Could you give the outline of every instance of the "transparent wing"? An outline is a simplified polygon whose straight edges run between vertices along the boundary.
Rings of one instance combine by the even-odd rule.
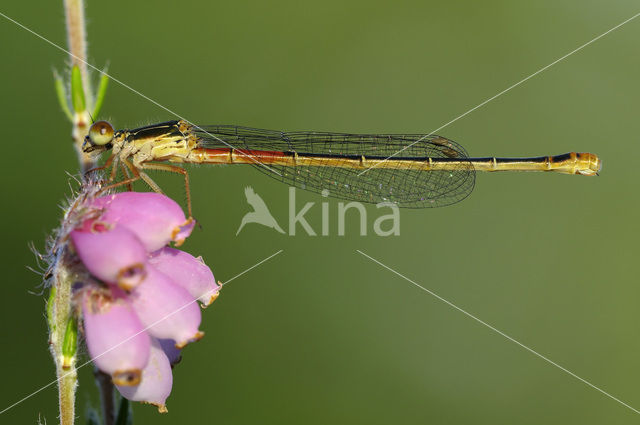
[[[238,149],[273,151],[315,156],[323,166],[291,166],[269,165],[270,169],[275,169],[280,175],[259,164],[253,165],[260,171],[284,183],[303,189],[319,193],[328,190],[331,197],[370,203],[392,202],[403,208],[421,208],[451,205],[467,197],[473,189],[475,181],[475,173],[464,148],[452,141],[436,135],[400,134],[352,134],[321,132],[284,132],[233,126],[216,125],[203,127],[193,131],[199,138],[199,148],[226,148],[230,145]],[[364,169],[349,167],[346,158],[385,159],[393,155],[393,159],[407,160],[403,167],[393,168],[373,167],[363,173]],[[420,164],[430,158],[453,158],[460,161],[460,165],[453,170],[441,171],[425,171],[419,169]]]

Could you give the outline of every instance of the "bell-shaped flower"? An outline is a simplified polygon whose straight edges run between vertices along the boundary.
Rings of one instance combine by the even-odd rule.
[[[220,287],[216,284],[214,276],[210,268],[205,265],[201,257],[196,258],[190,254],[180,250],[168,247],[165,247],[153,253],[149,259],[149,264],[153,265],[156,269],[168,276],[176,283],[184,288],[205,307],[211,304],[218,296]]]
[[[148,403],[157,406],[160,413],[167,413],[166,402],[172,388],[172,374],[171,365],[165,353],[157,340],[151,339],[150,357],[147,365],[142,371],[142,376],[139,384],[135,386],[125,386],[115,385],[122,396],[130,400]]]
[[[186,218],[182,209],[176,202],[164,195],[151,192],[123,192],[96,198],[90,205],[94,208],[104,209],[99,220],[111,223],[119,223],[133,232],[143,243],[147,251],[151,252],[161,248],[173,240],[178,247],[189,236],[196,222],[191,218]]]
[[[144,278],[146,274],[146,267],[147,253],[144,247],[136,235],[123,226],[106,224],[95,221],[81,230],[73,230],[70,235],[77,254],[90,273],[99,279],[110,283],[114,283],[126,290],[130,289],[139,284]]]
[[[194,298],[182,287],[175,283],[165,274],[157,270],[152,265],[147,265],[147,275],[143,282],[131,291],[128,298],[137,315],[153,337],[160,339],[174,339],[177,348],[181,348],[192,342],[202,338],[205,334],[198,330],[201,319],[200,310]]]
[[[113,287],[110,293],[103,290],[87,290],[82,296],[82,306],[85,338],[89,353],[96,366],[102,371],[111,375],[114,383],[122,386],[139,385],[142,371],[148,363],[150,352],[151,339],[131,306],[127,301],[124,293]]]

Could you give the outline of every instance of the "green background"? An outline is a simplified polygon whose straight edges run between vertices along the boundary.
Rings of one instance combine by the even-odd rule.
[[[635,408],[640,409],[638,313],[638,187],[640,68],[640,18],[615,31],[439,132],[465,146],[471,155],[526,156],[580,151],[600,154],[605,166],[599,178],[532,173],[478,175],[475,192],[462,203],[442,209],[402,211],[400,237],[359,236],[356,214],[347,219],[347,236],[337,237],[337,201],[330,200],[331,236],[306,236],[299,226],[294,238],[254,224],[234,235],[248,207],[242,190],[249,184],[262,196],[283,228],[288,228],[288,188],[246,167],[195,167],[191,170],[194,210],[202,225],[183,247],[204,257],[220,281],[227,280],[280,249],[283,253],[233,281],[203,316],[204,340],[186,349],[183,361],[174,371],[174,387],[165,416],[149,406],[135,405],[136,424],[151,423],[458,424],[637,423],[639,415],[357,253],[359,249]],[[195,123],[230,124],[289,130],[428,133],[638,12],[636,1],[437,1],[207,2],[184,0],[180,2],[88,2],[90,61],[124,82]],[[0,319],[1,409],[56,379],[49,354],[39,276],[26,269],[37,265],[28,243],[42,249],[45,235],[59,223],[61,200],[70,193],[68,174],[78,171],[68,124],[56,102],[51,69],[64,70],[68,60],[64,53],[0,17],[0,103],[3,185]],[[170,114],[112,81],[101,116],[122,129],[175,118]],[[66,45],[62,4],[55,2],[3,2],[0,10],[58,44]],[[52,385],[0,416],[0,423],[35,423],[39,415],[50,424],[57,423],[56,389]],[[98,399],[89,366],[81,371],[77,414]],[[322,197],[297,191],[298,210],[304,202],[316,202],[306,219],[320,231]],[[161,175],[157,181],[178,199],[182,198],[180,177]],[[369,234],[379,211],[369,205]]]

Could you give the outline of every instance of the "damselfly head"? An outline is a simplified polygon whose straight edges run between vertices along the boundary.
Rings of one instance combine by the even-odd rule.
[[[106,121],[97,121],[91,125],[88,134],[85,138],[83,145],[83,151],[87,153],[97,151],[102,151],[110,149],[112,146],[112,142],[114,134],[114,130],[112,125]]]

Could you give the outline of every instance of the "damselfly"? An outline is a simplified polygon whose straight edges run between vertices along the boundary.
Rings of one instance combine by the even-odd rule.
[[[390,202],[406,208],[440,207],[458,202],[470,195],[475,183],[475,171],[546,171],[591,176],[597,174],[601,168],[601,160],[594,154],[573,152],[560,155],[524,158],[469,158],[463,147],[451,140],[435,135],[399,134],[355,134],[301,131],[285,132],[226,125],[196,126],[181,120],[151,125],[135,129],[115,131],[107,121],[93,123],[84,143],[84,152],[100,153],[111,150],[112,154],[101,169],[111,167],[110,180],[114,182],[119,166],[123,171],[124,179],[107,187],[128,185],[141,178],[156,192],[163,192],[144,170],[166,170],[184,175],[189,213],[191,216],[191,206],[188,175],[186,169],[167,163],[228,164],[249,164],[270,176],[292,186],[320,193],[328,190],[330,196],[368,203]]]

